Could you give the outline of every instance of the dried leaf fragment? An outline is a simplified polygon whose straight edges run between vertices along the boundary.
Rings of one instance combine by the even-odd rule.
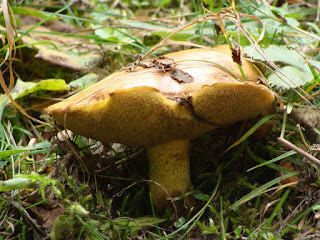
[[[232,53],[232,58],[234,62],[240,65],[242,65],[241,55],[241,51],[240,47],[234,47],[231,49]]]
[[[136,55],[136,61],[128,66],[123,68],[123,70],[131,71],[135,70],[138,66],[145,68],[150,68],[159,69],[165,72],[172,70],[173,70],[176,68],[176,64],[174,59],[165,56],[161,56],[153,59],[141,60],[142,59],[141,55]]]
[[[180,83],[189,83],[194,81],[193,77],[188,73],[184,71],[179,69],[177,69],[173,70],[170,74],[170,77],[175,80],[179,82]]]

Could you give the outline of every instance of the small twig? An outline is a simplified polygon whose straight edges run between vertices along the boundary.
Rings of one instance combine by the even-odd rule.
[[[316,158],[310,154],[299,148],[293,144],[281,137],[278,137],[278,142],[279,142],[283,145],[292,150],[293,150],[305,158],[311,161],[319,166],[320,166],[320,160]]]

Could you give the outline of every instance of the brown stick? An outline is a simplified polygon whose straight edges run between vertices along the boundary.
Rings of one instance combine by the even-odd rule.
[[[319,166],[320,166],[320,160],[316,158],[310,154],[299,148],[293,144],[281,137],[277,137],[279,138],[277,140],[283,145],[292,150],[293,150],[299,154],[303,157],[304,157],[311,161]]]

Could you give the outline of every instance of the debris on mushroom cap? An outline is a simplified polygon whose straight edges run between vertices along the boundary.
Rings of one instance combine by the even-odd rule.
[[[170,53],[165,56],[172,58],[179,62],[179,64],[194,64],[198,65],[201,61],[202,64],[207,64],[218,68],[223,69],[227,72],[231,73],[239,79],[243,80],[238,66],[232,59],[232,53],[228,45],[218,45],[212,48],[191,49],[178,52]],[[257,78],[261,76],[257,68],[257,67],[247,60],[244,59],[244,54],[242,54],[243,59],[242,60],[242,67],[246,77],[250,81],[257,81]]]

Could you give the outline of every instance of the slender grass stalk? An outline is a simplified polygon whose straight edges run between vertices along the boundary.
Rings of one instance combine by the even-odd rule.
[[[224,154],[231,149],[238,145],[244,141],[251,135],[262,125],[267,121],[276,116],[274,115],[267,115],[258,122],[249,130],[237,141],[225,150],[222,155]]]
[[[224,198],[220,197],[220,219],[221,233],[220,235],[221,239],[226,240],[226,234],[224,224],[223,208],[223,199]]]
[[[267,220],[265,225],[263,229],[260,231],[269,231],[269,229],[275,217],[278,213],[282,207],[290,192],[290,189],[287,189],[283,195],[275,208],[272,213],[268,220]],[[261,233],[258,239],[258,240],[262,239],[262,237]],[[270,229],[271,231],[272,233],[272,229]]]
[[[298,174],[299,173],[291,172],[293,173],[289,173],[282,176],[274,179],[267,183],[252,191],[234,203],[231,207],[231,208],[236,209],[238,209],[239,206],[260,195],[264,193],[263,192],[272,186],[278,183],[282,180],[287,178]]]
[[[154,218],[155,220],[156,216],[155,211],[152,199],[151,193],[149,193],[149,197],[151,209],[152,211],[152,215]],[[159,227],[157,222],[154,224],[156,224],[156,228],[159,235],[160,236],[162,237],[162,234]]]

